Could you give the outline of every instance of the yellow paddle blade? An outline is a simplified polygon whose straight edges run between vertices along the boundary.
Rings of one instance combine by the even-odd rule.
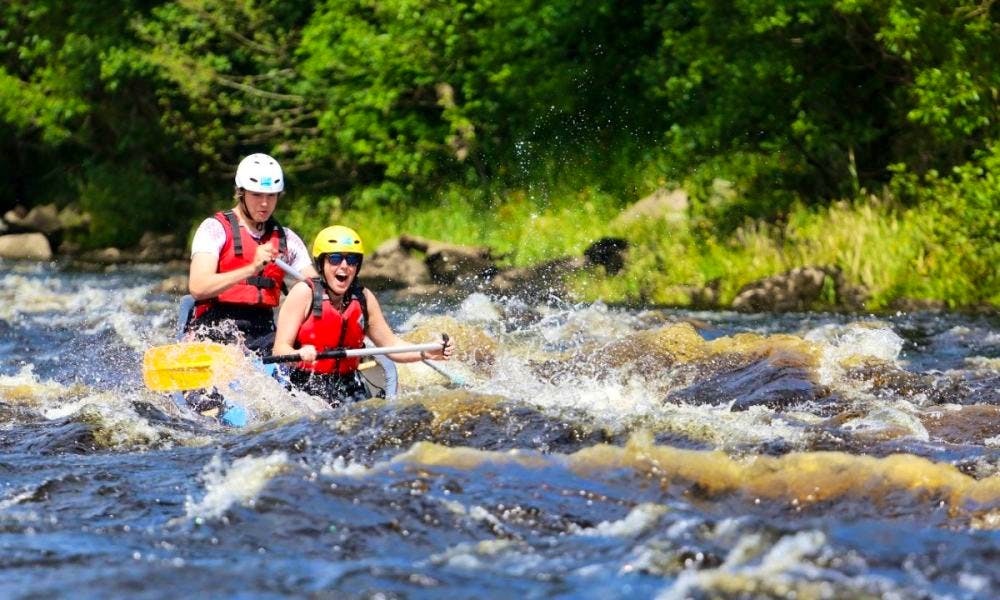
[[[145,352],[143,362],[143,375],[146,386],[153,391],[179,391],[203,388],[228,382],[234,378],[238,369],[245,361],[244,355],[237,347],[211,342],[184,342],[151,348]]]

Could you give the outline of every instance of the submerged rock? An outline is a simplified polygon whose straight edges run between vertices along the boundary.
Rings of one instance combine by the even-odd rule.
[[[673,394],[667,399],[671,401],[695,404],[723,405],[730,404],[733,411],[742,411],[754,406],[766,406],[773,409],[782,409],[794,405],[825,400],[830,397],[830,389],[815,382],[810,371],[800,366],[774,364],[769,359],[761,359],[721,372],[716,373]]]
[[[920,417],[923,424],[932,438],[954,444],[979,444],[1000,446],[1000,407],[989,405],[972,405],[970,406],[948,406],[926,411]]]

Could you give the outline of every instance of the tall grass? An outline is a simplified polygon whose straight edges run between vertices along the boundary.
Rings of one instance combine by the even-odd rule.
[[[337,222],[358,229],[371,253],[382,241],[407,233],[454,243],[489,246],[504,266],[524,266],[563,256],[579,256],[591,242],[608,235],[624,237],[631,243],[625,270],[612,276],[599,269],[578,274],[570,280],[571,289],[581,300],[685,306],[711,287],[720,306],[729,304],[744,284],[800,266],[838,267],[847,282],[868,291],[867,309],[886,309],[898,298],[929,300],[955,307],[983,303],[1000,304],[1000,285],[997,274],[1000,248],[994,223],[1000,210],[997,192],[973,191],[953,182],[932,182],[920,190],[924,200],[905,206],[888,191],[881,197],[870,196],[821,207],[791,206],[782,225],[749,219],[740,226],[721,228],[704,219],[690,218],[686,220],[644,219],[625,225],[611,225],[624,202],[594,187],[551,192],[542,197],[524,189],[484,192],[455,187],[439,192],[433,204],[403,209],[377,205],[343,210],[335,197],[295,204],[287,220],[310,240],[318,228]],[[977,198],[970,209],[968,197]]]
[[[607,233],[607,224],[618,212],[617,201],[607,195],[591,189],[538,198],[523,190],[512,190],[503,195],[495,194],[488,197],[481,191],[453,188],[439,194],[435,203],[402,209],[376,205],[366,208],[340,209],[338,200],[300,200],[286,217],[287,223],[301,233],[308,243],[319,229],[330,224],[344,224],[356,229],[371,252],[382,242],[405,233],[458,244],[489,246],[504,265],[521,266],[570,255],[580,255],[587,246]]]
[[[983,303],[997,305],[1000,298],[996,277],[981,276],[997,268],[989,251],[990,240],[979,239],[971,241],[960,235],[960,223],[949,222],[935,202],[904,209],[889,201],[871,197],[854,203],[842,202],[821,209],[794,206],[785,225],[780,227],[751,221],[724,238],[712,233],[695,234],[687,224],[671,225],[665,221],[636,224],[620,232],[632,241],[633,247],[626,272],[616,277],[579,277],[574,289],[585,298],[624,302],[646,302],[685,306],[699,289],[717,281],[718,299],[723,306],[731,302],[742,285],[798,266],[826,266],[839,268],[848,284],[864,286],[868,293],[867,308],[874,310],[883,309],[899,298],[937,301],[953,307]]]

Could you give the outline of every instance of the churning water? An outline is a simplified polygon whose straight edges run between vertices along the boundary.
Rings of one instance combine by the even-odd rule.
[[[250,427],[232,430],[198,418],[142,385],[142,351],[172,341],[177,299],[151,292],[164,273],[132,267],[104,273],[67,272],[56,267],[5,263],[0,274],[0,597],[285,597],[289,596],[419,598],[987,598],[1000,589],[1000,325],[997,317],[931,313],[887,316],[799,315],[768,316],[652,310],[628,311],[597,305],[532,305],[475,295],[455,303],[400,305],[384,294],[395,328],[417,343],[446,330],[458,342],[457,360],[446,366],[466,383],[458,387],[422,364],[399,366],[402,395],[329,410],[248,369],[229,393],[249,407]]]

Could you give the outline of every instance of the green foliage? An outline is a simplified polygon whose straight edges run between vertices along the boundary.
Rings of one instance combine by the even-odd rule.
[[[405,211],[399,211],[376,202],[363,209],[354,206],[344,209],[339,197],[297,198],[283,219],[307,240],[323,227],[333,224],[345,224],[357,230],[370,248],[376,248],[381,242],[405,233],[462,244],[489,246],[504,264],[520,266],[571,255],[580,255],[588,245],[608,233],[608,222],[618,211],[616,199],[591,188],[550,197],[543,208],[524,191],[515,190],[504,196],[483,197],[482,191],[454,186],[439,192],[431,203]],[[494,207],[485,213],[481,207],[488,202]]]
[[[662,47],[642,66],[651,91],[674,121],[665,136],[674,164],[686,165],[685,171],[728,179],[747,192],[744,202],[709,213],[731,226],[743,216],[770,217],[784,215],[795,195],[813,202],[854,196],[865,189],[878,189],[890,180],[889,164],[904,163],[921,172],[934,168],[942,172],[971,158],[970,151],[998,137],[998,94],[1000,71],[995,50],[997,9],[990,3],[940,1],[922,2],[759,0],[729,3],[698,1],[656,3],[649,8],[650,19],[662,33]]]
[[[561,169],[575,176],[584,170],[601,172],[608,149],[624,148],[623,139],[640,137],[642,108],[633,105],[639,91],[633,71],[620,65],[633,62],[641,47],[634,44],[641,33],[641,12],[607,1],[584,3],[559,0],[542,5],[524,0],[448,4],[428,0],[338,1],[323,3],[304,31],[300,53],[304,78],[322,95],[325,108],[317,118],[321,138],[315,150],[317,159],[330,156],[353,165],[354,186],[376,185],[385,180],[396,182],[407,194],[426,195],[427,191],[455,183],[489,187],[495,179],[523,186],[545,172]]]
[[[1000,298],[1000,273],[996,267],[1000,262],[1000,141],[977,155],[976,159],[954,169],[950,178],[931,171],[920,177],[898,167],[893,184],[895,192],[917,206],[913,211],[921,214],[919,225],[928,240],[915,262],[916,276],[907,277],[899,292],[909,297],[938,299],[954,306],[985,302],[997,303]]]
[[[306,3],[263,1],[184,0],[162,4],[129,25],[139,41],[136,46],[137,58],[148,68],[156,86],[157,102],[161,110],[160,125],[184,145],[185,151],[196,156],[200,171],[211,177],[230,179],[240,156],[258,151],[270,152],[284,161],[285,170],[293,175],[304,169],[300,155],[315,134],[316,105],[313,98],[303,92],[303,84],[294,56],[299,31],[309,16]]]
[[[840,268],[847,283],[867,289],[869,310],[885,309],[899,298],[934,300],[956,307],[988,303],[996,305],[1000,299],[1000,280],[996,267],[1000,258],[1000,194],[995,179],[997,154],[992,153],[976,167],[962,168],[955,179],[901,175],[893,183],[897,190],[924,195],[926,200],[908,208],[893,200],[871,197],[852,203],[841,202],[822,208],[795,205],[782,227],[749,221],[730,234],[695,232],[686,225],[659,221],[638,223],[618,232],[634,244],[626,273],[612,278],[581,277],[576,289],[584,298],[683,305],[718,278],[718,300],[724,305],[732,301],[740,287],[755,280],[801,266],[831,266]],[[827,287],[823,300],[829,304],[834,298]]]
[[[173,197],[170,189],[162,186],[157,176],[149,172],[138,162],[120,168],[99,163],[85,168],[78,191],[80,207],[92,217],[88,235],[77,240],[85,247],[120,246],[126,247],[136,244],[146,231],[164,230],[164,224],[178,226],[173,208],[186,212],[190,210],[190,202],[185,203],[185,199]]]
[[[86,3],[14,0],[0,6],[0,174],[14,191],[0,198],[0,205],[74,202],[77,190],[94,218],[92,244],[132,242],[139,228],[184,229],[230,190],[234,166],[247,152],[267,151],[281,160],[291,189],[280,214],[306,237],[333,221],[353,222],[374,241],[407,232],[458,242],[488,244],[516,265],[578,252],[601,234],[618,233],[634,238],[633,266],[627,278],[582,280],[580,289],[610,297],[677,303],[716,280],[720,297],[730,299],[744,282],[801,264],[832,264],[872,290],[872,307],[903,295],[963,304],[996,299],[997,146],[1000,141],[1000,53],[996,53],[1000,4],[978,0],[802,0],[676,1],[481,0],[446,3],[433,0],[96,0]],[[617,232],[608,224],[621,207],[659,187],[688,189],[692,205],[687,223],[636,224]]]
[[[0,124],[0,148],[5,160],[0,163],[0,174],[14,191],[2,196],[1,202],[33,204],[74,202],[76,189],[108,189],[115,172],[130,173],[142,167],[172,192],[140,196],[140,191],[154,188],[145,185],[130,191],[130,204],[139,212],[153,209],[166,197],[183,197],[195,184],[186,174],[197,167],[179,152],[175,140],[168,138],[158,124],[159,115],[148,74],[136,50],[136,41],[130,33],[129,23],[154,3],[139,0],[122,2],[105,0],[83,3],[70,3],[43,0],[31,2],[16,1],[0,4]],[[169,229],[177,224],[172,217],[152,223],[154,229]],[[110,224],[95,223],[107,239],[115,238]],[[115,211],[109,207],[97,211],[115,220]],[[114,189],[129,190],[125,181],[112,185]],[[117,243],[131,239],[127,230]],[[87,181],[92,174],[101,174],[96,182]]]
[[[52,20],[58,21],[60,12],[56,3],[43,2],[39,3],[13,3],[4,9],[3,27],[0,31],[0,46],[3,50],[3,59],[0,63],[0,117],[22,135],[35,135],[43,144],[58,145],[72,136],[72,126],[88,112],[89,106],[82,94],[87,70],[73,63],[73,59],[90,54],[90,38],[83,32],[62,30],[57,26],[46,26]]]

